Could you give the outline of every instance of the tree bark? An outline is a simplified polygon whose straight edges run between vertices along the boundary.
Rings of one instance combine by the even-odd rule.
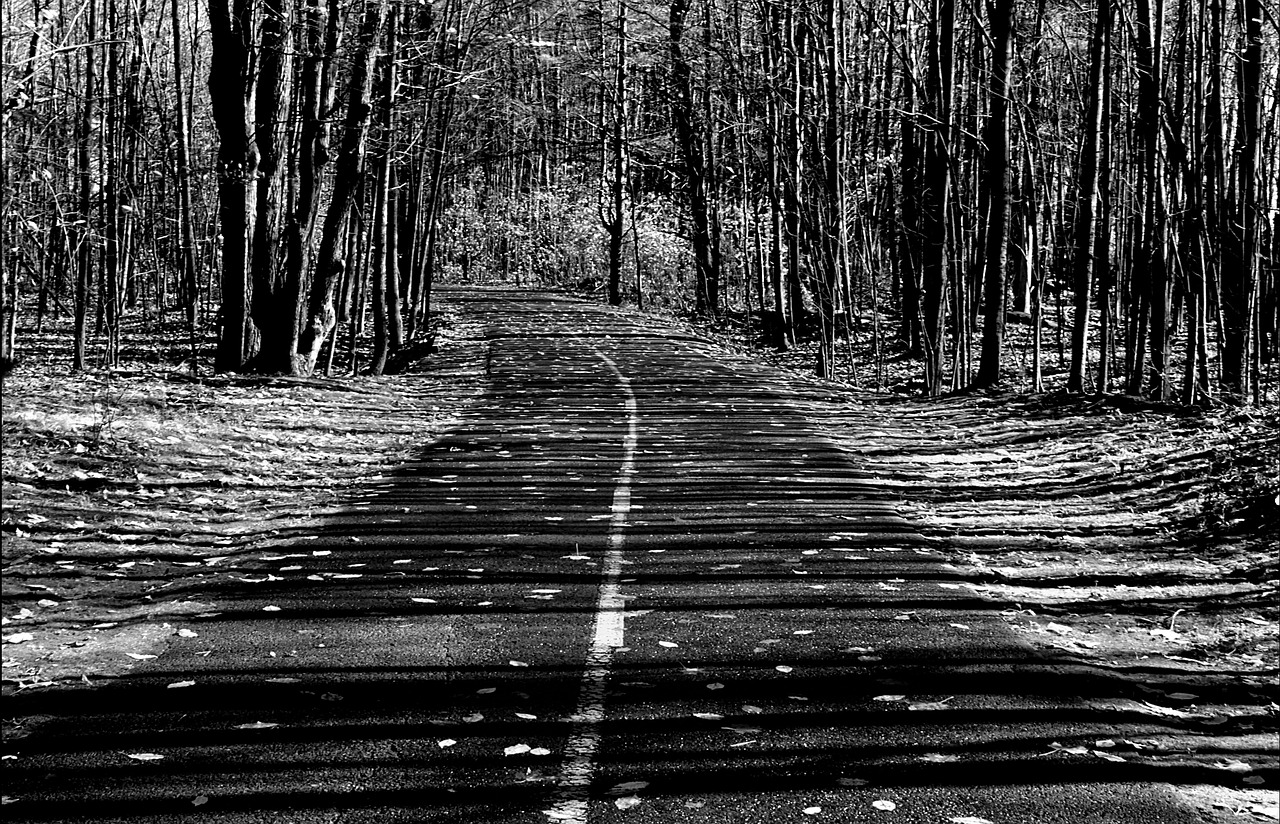
[[[237,371],[245,367],[252,341],[248,308],[251,297],[251,241],[254,232],[257,202],[258,156],[250,106],[253,94],[253,65],[249,45],[256,41],[252,0],[209,0],[209,18],[212,46],[209,83],[210,103],[219,138],[217,169],[219,222],[222,236],[220,332],[215,367],[220,371]]]
[[[671,104],[672,121],[678,148],[682,156],[692,227],[692,241],[695,264],[696,313],[713,317],[719,314],[720,251],[718,234],[714,231],[708,187],[710,171],[705,160],[703,125],[698,122],[693,105],[692,69],[684,53],[683,42],[686,15],[689,9],[689,0],[672,0],[669,11],[668,26],[672,97]]]
[[[1012,36],[1014,25],[1014,0],[988,0],[987,9],[992,47],[989,114],[986,129],[983,183],[988,205],[984,257],[984,312],[981,360],[976,380],[977,386],[993,386],[1000,383],[1005,331],[1009,199],[1009,86],[1011,67]]]
[[[1098,157],[1103,121],[1103,77],[1109,53],[1111,0],[1098,0],[1094,33],[1092,38],[1089,79],[1089,108],[1082,139],[1078,178],[1074,231],[1075,252],[1073,258],[1074,311],[1068,392],[1084,393],[1086,379],[1091,301],[1095,274],[1094,248],[1098,199]]]
[[[332,196],[323,226],[315,276],[312,282],[306,320],[300,336],[293,372],[300,375],[312,375],[325,341],[336,324],[335,296],[343,271],[347,265],[343,248],[346,226],[354,205],[357,188],[363,176],[367,132],[372,107],[370,100],[376,47],[385,16],[386,0],[366,0],[364,16],[360,28],[357,47],[348,78],[347,109],[343,139],[335,165],[335,177]]]

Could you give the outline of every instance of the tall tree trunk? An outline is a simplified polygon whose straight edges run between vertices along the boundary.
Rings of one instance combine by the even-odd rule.
[[[255,132],[259,154],[256,218],[252,240],[251,261],[252,294],[251,313],[258,344],[248,368],[262,373],[289,373],[293,368],[292,348],[296,333],[296,300],[287,287],[288,280],[285,244],[290,192],[286,184],[287,159],[293,145],[288,113],[294,76],[292,61],[292,0],[261,0],[264,9],[260,25],[260,48],[257,53],[258,77],[254,99]]]
[[[220,332],[215,365],[219,371],[238,371],[246,364],[251,343],[251,327],[248,309],[251,296],[251,241],[254,232],[257,204],[258,154],[250,105],[253,97],[254,69],[249,45],[257,41],[252,0],[209,0],[209,14],[212,48],[209,82],[210,103],[219,138],[217,167],[219,224],[222,237]]]
[[[1109,54],[1111,0],[1098,0],[1094,33],[1092,40],[1089,77],[1089,108],[1083,131],[1078,176],[1074,232],[1075,251],[1073,258],[1074,311],[1068,391],[1080,393],[1085,389],[1092,294],[1095,271],[1094,249],[1098,199],[1098,155],[1103,126],[1103,78]]]
[[[1160,140],[1164,125],[1161,109],[1163,79],[1162,40],[1164,0],[1137,0],[1138,45],[1137,56],[1139,80],[1137,133],[1140,140],[1140,166],[1143,216],[1141,238],[1137,252],[1138,281],[1146,286],[1150,310],[1149,333],[1152,372],[1150,389],[1155,398],[1166,399],[1172,383],[1169,373],[1172,283],[1165,255],[1168,241]],[[1142,374],[1130,375],[1132,389],[1141,388]]]
[[[955,11],[954,0],[932,0],[929,30],[929,65],[927,83],[927,110],[933,122],[926,135],[921,204],[924,251],[922,265],[922,300],[923,322],[922,327],[925,359],[925,389],[927,394],[936,396],[942,392],[944,371],[947,292],[950,266],[949,245],[949,229],[951,206],[952,75]]]
[[[190,146],[190,126],[186,92],[185,67],[183,54],[179,0],[171,0],[170,15],[174,64],[175,110],[178,183],[178,213],[182,242],[181,254],[182,274],[181,302],[185,311],[191,356],[192,373],[198,372],[198,320],[199,292],[194,221],[192,209]]]
[[[354,206],[357,189],[363,176],[367,131],[372,107],[370,102],[376,46],[385,16],[386,0],[366,0],[364,16],[359,30],[357,48],[348,77],[347,109],[344,134],[335,165],[333,193],[323,226],[315,276],[312,282],[306,320],[300,337],[294,370],[295,374],[310,375],[314,370],[323,345],[336,324],[335,295],[347,262],[343,247],[347,222]]]
[[[1224,390],[1238,400],[1247,401],[1250,388],[1250,370],[1257,292],[1260,210],[1258,195],[1258,153],[1261,121],[1262,15],[1262,0],[1242,0],[1239,8],[1244,39],[1240,65],[1240,94],[1235,145],[1236,171],[1232,181],[1230,201],[1235,204],[1228,237],[1224,239],[1225,264],[1222,271],[1221,296],[1223,317],[1222,370],[1221,384]]]
[[[616,306],[622,303],[621,281],[625,224],[625,197],[629,163],[626,127],[629,114],[628,85],[628,17],[627,0],[619,0],[616,21],[616,45],[613,90],[610,108],[611,121],[608,140],[609,152],[608,175],[608,204],[605,210],[605,227],[608,237],[608,275],[607,292],[609,303]]]
[[[689,0],[672,0],[669,11],[668,41],[671,64],[672,99],[671,103],[672,121],[679,150],[681,154],[690,210],[695,271],[696,310],[698,314],[715,317],[719,313],[720,241],[715,233],[709,198],[710,171],[705,159],[705,125],[698,122],[694,107],[692,69],[684,53],[683,42],[686,15],[689,9]]]
[[[79,179],[79,226],[74,232],[73,248],[77,251],[76,279],[74,305],[73,369],[78,371],[86,368],[86,355],[88,331],[87,324],[94,260],[92,227],[95,201],[99,187],[95,174],[96,145],[101,133],[101,118],[97,103],[99,93],[97,89],[97,0],[90,0],[88,4],[85,56],[84,95],[80,120],[80,132],[77,147],[77,162]]]
[[[976,382],[980,386],[994,386],[1000,382],[1005,328],[1006,287],[1006,269],[1008,241],[1009,185],[1009,106],[1008,95],[1011,66],[1012,35],[1014,24],[1014,0],[988,0],[987,4],[992,52],[990,88],[990,111],[986,127],[983,181],[988,205],[985,236],[984,313],[981,360]]]
[[[307,0],[303,15],[303,36],[301,68],[299,74],[299,128],[294,206],[285,229],[286,260],[281,305],[287,313],[284,322],[291,322],[292,336],[287,348],[290,360],[287,369],[296,370],[299,339],[307,305],[306,297],[311,282],[314,257],[314,235],[319,219],[319,209],[325,171],[332,159],[330,150],[331,124],[335,109],[338,46],[343,22],[340,0]]]

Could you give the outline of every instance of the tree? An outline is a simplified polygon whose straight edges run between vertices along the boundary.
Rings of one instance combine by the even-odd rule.
[[[1001,381],[1001,365],[1005,335],[1006,275],[1010,191],[1009,180],[1009,93],[1012,39],[1014,24],[1014,0],[988,0],[986,5],[992,53],[990,74],[989,113],[986,126],[983,182],[987,204],[984,285],[984,318],[981,361],[976,381],[978,386],[994,386]]]
[[[1111,8],[1111,0],[1097,0],[1095,26],[1090,51],[1088,115],[1082,132],[1074,227],[1073,283],[1075,292],[1071,350],[1071,365],[1067,387],[1070,392],[1083,392],[1085,387],[1090,323],[1090,305],[1095,277],[1095,246],[1098,204],[1098,160],[1103,131],[1104,78],[1109,55]]]

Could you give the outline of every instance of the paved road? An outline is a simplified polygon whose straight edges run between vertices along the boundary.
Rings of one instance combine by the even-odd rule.
[[[1078,699],[1091,685],[1038,662],[1008,633],[988,602],[967,598],[882,489],[806,419],[801,410],[822,389],[792,387],[780,376],[647,321],[557,296],[490,291],[453,293],[452,305],[486,330],[490,387],[459,426],[310,534],[242,562],[243,576],[210,594],[218,613],[182,624],[193,632],[127,677],[90,691],[34,693],[6,700],[6,716],[45,716],[41,733],[7,747],[5,793],[22,799],[3,811],[11,821],[432,822],[941,822],[983,818],[997,823],[1196,822],[1145,767],[1088,756],[1054,754],[1050,744],[1077,745],[1160,722],[1099,714]]]

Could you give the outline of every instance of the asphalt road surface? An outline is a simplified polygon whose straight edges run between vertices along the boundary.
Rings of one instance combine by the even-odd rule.
[[[486,329],[489,387],[458,426],[313,530],[238,562],[240,573],[201,597],[217,604],[211,614],[175,623],[190,631],[127,676],[90,690],[34,692],[6,699],[6,716],[42,720],[35,735],[6,746],[4,818],[10,821],[429,822],[847,822],[1000,824],[1199,821],[1148,766],[1058,750],[1115,736],[1118,723],[1159,728],[1159,719],[1118,717],[1087,706],[1096,684],[1038,661],[1003,625],[996,605],[971,597],[900,514],[894,498],[804,417],[804,402],[821,389],[791,387],[783,376],[644,319],[548,294],[461,290],[446,296],[457,310]]]

